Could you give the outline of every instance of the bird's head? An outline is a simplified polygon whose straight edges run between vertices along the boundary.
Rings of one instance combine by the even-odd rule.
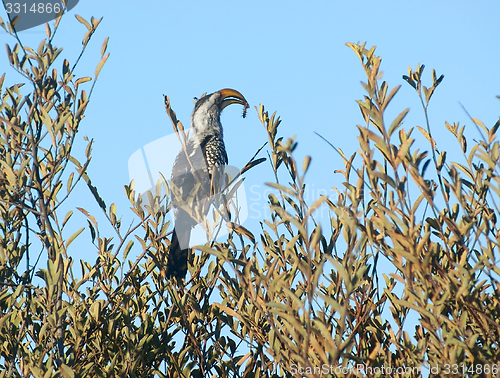
[[[191,124],[199,138],[200,136],[207,134],[222,134],[222,126],[220,120],[220,115],[223,109],[232,104],[241,104],[244,108],[244,115],[246,114],[246,110],[249,106],[249,104],[241,93],[233,89],[223,89],[208,95],[204,96],[197,101],[191,117]]]

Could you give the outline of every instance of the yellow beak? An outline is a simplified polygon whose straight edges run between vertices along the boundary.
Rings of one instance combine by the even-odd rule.
[[[226,88],[226,89],[219,90],[220,95],[221,93],[221,97],[222,103],[221,101],[220,109],[222,110],[226,107],[232,104],[240,104],[244,106],[244,114],[246,113],[246,109],[249,108],[249,104],[241,93],[233,89]]]

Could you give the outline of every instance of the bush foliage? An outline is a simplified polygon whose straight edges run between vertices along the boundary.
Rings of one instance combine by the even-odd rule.
[[[431,87],[423,86],[423,65],[403,76],[421,99],[426,128],[402,128],[408,108],[392,120],[386,120],[385,110],[400,88],[389,89],[380,72],[381,58],[363,44],[347,44],[358,55],[366,74],[364,99],[358,102],[365,125],[359,125],[359,150],[350,157],[334,147],[344,160],[344,186],[335,198],[323,196],[308,204],[304,197],[306,173],[312,161],[308,156],[299,164],[292,155],[298,142],[277,136],[281,119],[258,106],[257,114],[268,134],[269,159],[275,178],[268,201],[272,216],[262,220],[261,231],[235,227],[225,242],[213,242],[196,248],[190,258],[188,279],[184,282],[167,282],[161,274],[172,228],[166,214],[146,205],[134,192],[133,184],[124,186],[136,222],[125,231],[115,204],[106,205],[87,174],[93,141],[88,142],[85,162],[78,161],[72,152],[76,134],[86,125],[83,119],[97,79],[108,56],[106,37],[93,77],[75,77],[78,60],[61,60],[62,50],[53,43],[60,19],[56,20],[36,49],[24,46],[10,23],[0,24],[16,41],[6,49],[11,67],[24,77],[24,82],[4,88],[5,73],[1,78],[0,133],[0,377],[170,377],[385,376],[418,377],[424,375],[499,376],[500,309],[498,208],[500,195],[499,144],[495,137],[500,121],[490,128],[477,119],[470,119],[482,138],[468,145],[464,125],[445,124],[464,155],[461,162],[448,161],[446,151],[437,150],[427,113],[430,99],[441,81],[432,70]],[[77,184],[87,184],[115,234],[106,237],[83,203],[74,208],[86,215],[97,262],[72,260],[72,243],[86,227],[70,235],[64,230],[74,212],[61,213],[61,205],[70,199]],[[85,27],[81,58],[101,20],[77,18]],[[329,224],[320,224],[315,221],[315,210],[327,206],[331,214]],[[414,147],[417,135],[428,143],[426,152]],[[382,259],[390,263],[392,273],[379,273]],[[167,102],[167,109],[176,127],[180,125]],[[404,324],[412,313],[416,324]]]

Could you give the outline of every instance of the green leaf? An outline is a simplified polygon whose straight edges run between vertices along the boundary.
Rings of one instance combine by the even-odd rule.
[[[79,85],[86,82],[90,81],[93,79],[90,77],[84,77],[77,79],[75,82],[75,86],[77,89]]]
[[[117,210],[116,205],[117,204],[113,203],[110,205],[109,214],[111,219],[115,219],[116,221],[116,214]]]
[[[421,127],[419,126],[417,126],[417,128],[426,138],[431,144],[432,148],[435,149],[435,142],[431,137],[429,133]]]
[[[311,158],[310,156],[306,156],[304,159],[303,164],[303,168],[304,174],[306,173],[309,167],[311,162]]]
[[[107,45],[108,43],[109,37],[106,37],[101,47],[100,53],[101,51],[101,56],[105,56],[104,55],[107,49]]]
[[[398,115],[392,123],[389,129],[388,136],[389,134],[389,138],[394,132],[394,131],[402,125],[404,119],[408,113],[410,109],[411,108],[406,108],[405,110]]]
[[[96,232],[94,227],[90,221],[91,220],[87,220],[88,222],[89,229],[91,233],[91,239],[93,243],[94,243],[96,236]]]
[[[135,243],[131,240],[130,240],[127,245],[124,251],[123,255],[123,259],[124,263],[126,261],[130,251],[134,244]]]
[[[73,378],[75,377],[74,373],[70,367],[68,365],[62,364],[59,370],[63,378]]]
[[[75,14],[76,19],[81,23],[86,26],[89,31],[92,29],[92,28],[89,22],[84,19],[84,18],[79,15],[77,15]]]
[[[463,172],[470,178],[472,182],[475,182],[475,179],[472,173],[468,168],[461,164],[455,162],[451,162],[452,165],[459,169]]]
[[[104,201],[100,196],[98,192],[96,187],[92,185],[92,181],[85,172],[82,176],[86,182],[89,188],[100,208],[105,212],[106,212],[106,205]]]
[[[265,184],[278,190],[286,193],[293,196],[296,196],[296,193],[291,188],[275,183],[270,182],[266,182]]]
[[[3,166],[4,167],[3,172],[7,178],[7,179],[9,183],[12,187],[12,190],[17,187],[17,180],[15,175],[12,169],[8,164],[7,162],[2,160],[0,162]]]
[[[399,86],[394,87],[389,94],[385,100],[381,108],[382,112],[384,111],[389,104],[393,98],[397,93],[399,90],[401,86],[402,85],[397,85]]]
[[[96,80],[102,68],[106,62],[109,56],[109,53],[107,53],[100,61],[97,66],[95,70],[95,78]]]
[[[42,114],[42,119],[43,123],[46,127],[51,137],[52,145],[55,151],[56,149],[57,151],[57,142],[56,142],[54,126],[52,122],[52,119],[48,113],[44,106],[40,106],[39,108]]]
[[[66,248],[70,247],[69,246],[73,241],[77,237],[82,233],[85,228],[81,228],[68,238],[67,242],[66,243]]]
[[[67,184],[67,191],[68,195],[70,193],[72,189],[72,185],[74,176],[74,172],[71,172],[71,173],[68,179]]]
[[[446,155],[447,155],[446,151],[442,151],[439,155],[438,159],[437,170],[440,171],[445,163],[446,159]]]

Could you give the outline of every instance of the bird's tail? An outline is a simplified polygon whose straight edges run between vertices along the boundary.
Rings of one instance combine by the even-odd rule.
[[[170,246],[169,255],[167,261],[165,275],[168,280],[173,277],[178,278],[185,278],[187,272],[188,252],[188,248],[181,249],[180,245],[179,238],[180,237],[183,246],[188,245],[190,236],[190,228],[184,228],[178,232],[182,233],[178,236],[177,230],[174,228]]]

